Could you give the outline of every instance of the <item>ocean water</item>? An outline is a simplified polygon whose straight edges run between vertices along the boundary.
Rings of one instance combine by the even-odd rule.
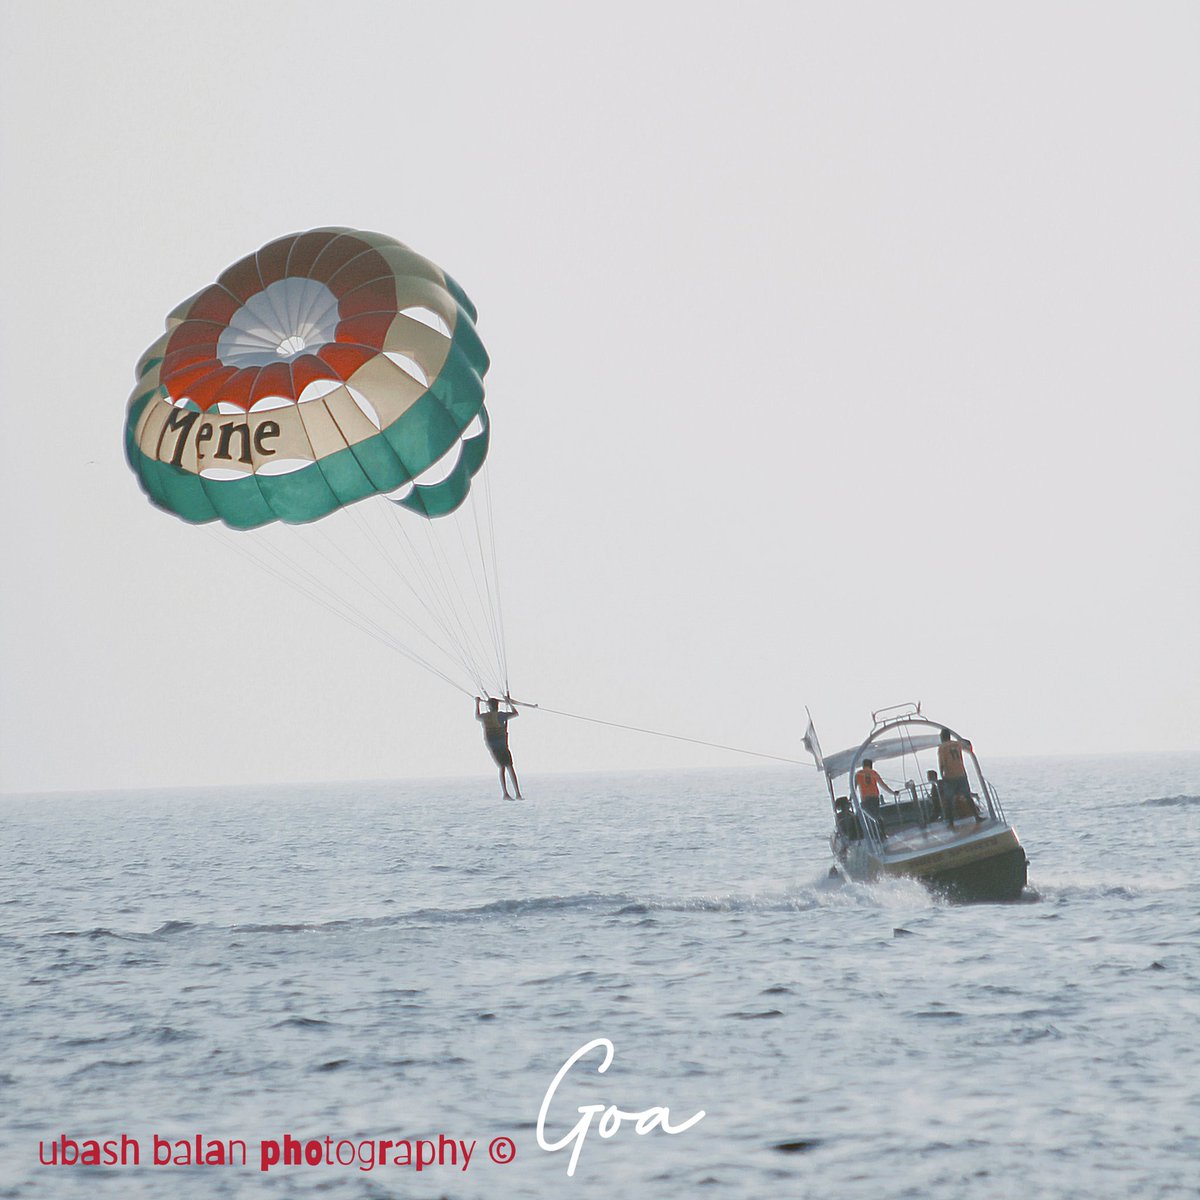
[[[6,798],[0,900],[0,1197],[693,1197],[1196,1197],[1200,1184],[1200,755],[985,762],[1031,858],[1029,893],[1016,905],[950,906],[909,881],[860,886],[828,879],[827,806],[816,771],[795,769],[529,778],[525,803],[502,803],[491,779]],[[675,1135],[621,1121],[612,1136],[568,1140],[582,1105],[616,1105],[627,1113],[667,1107],[674,1126],[703,1111],[703,1119]],[[38,1160],[125,1135],[138,1142],[138,1165],[44,1165]],[[537,1115],[555,1076],[574,1053],[599,1037],[613,1043],[611,1067],[600,1074],[601,1044],[566,1073],[549,1106],[544,1136],[563,1150],[538,1148]],[[312,1152],[353,1162],[260,1166],[286,1133]],[[202,1158],[223,1145],[233,1164],[187,1164],[199,1134]],[[440,1136],[475,1145],[465,1171],[459,1144],[453,1163]],[[153,1165],[155,1137],[168,1155],[177,1162]]]

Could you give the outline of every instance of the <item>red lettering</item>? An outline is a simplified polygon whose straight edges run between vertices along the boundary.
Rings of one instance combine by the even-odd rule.
[[[280,1160],[280,1147],[278,1142],[271,1140],[262,1140],[260,1144],[260,1171],[266,1172],[273,1166],[277,1165]]]

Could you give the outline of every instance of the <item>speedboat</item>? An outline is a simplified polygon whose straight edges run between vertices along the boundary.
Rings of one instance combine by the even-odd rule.
[[[835,823],[830,845],[837,861],[851,879],[865,881],[888,876],[910,876],[954,899],[970,901],[1010,901],[1019,898],[1027,881],[1027,857],[1015,831],[1005,817],[996,789],[984,776],[971,743],[952,728],[924,716],[919,703],[894,706],[872,713],[872,730],[861,744],[828,756],[822,754],[810,713],[805,744],[826,780]],[[899,760],[900,771],[884,768],[893,779],[891,783],[874,772],[873,764],[894,764]]]

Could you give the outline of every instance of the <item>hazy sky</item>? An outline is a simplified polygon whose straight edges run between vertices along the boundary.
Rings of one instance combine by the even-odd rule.
[[[513,692],[556,708],[798,758],[806,702],[829,749],[862,736],[870,709],[914,698],[997,754],[1200,747],[1200,415],[1200,10],[1192,3],[452,4],[399,2],[7,4],[0,81],[3,104],[3,613],[0,784],[4,791],[491,772],[466,699],[148,504],[122,458],[122,425],[135,362],[174,305],[272,237],[328,223],[388,232],[448,269],[472,295],[490,354],[491,467]],[[522,774],[738,762],[729,755],[529,712],[512,734]]]

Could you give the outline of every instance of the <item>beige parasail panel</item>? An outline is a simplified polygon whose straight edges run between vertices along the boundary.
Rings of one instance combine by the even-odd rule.
[[[152,459],[159,459],[159,449],[168,418],[177,411],[168,400],[157,398],[148,403],[142,414],[135,431],[135,440],[142,452]]]
[[[154,399],[146,407],[134,431],[134,439],[140,450],[149,458],[166,463],[171,463],[194,475],[213,468],[249,474],[264,464],[286,460],[313,461],[314,450],[309,433],[296,405],[250,413],[200,413],[176,407],[166,400]],[[332,431],[332,449],[344,449],[345,442],[326,412],[326,424]],[[321,409],[320,402],[303,408]]]
[[[395,273],[395,283],[398,307],[425,306],[438,313],[453,332],[458,316],[457,302],[446,286],[443,275],[435,269],[428,270],[432,265],[400,247],[382,247],[378,251]]]
[[[441,373],[450,349],[450,339],[422,322],[401,313],[396,316],[389,327],[383,342],[383,350],[410,356],[419,364],[431,381]]]
[[[369,360],[353,373],[348,382],[368,400],[379,415],[382,428],[386,428],[411,408],[427,389],[409,373],[381,354]],[[360,417],[361,413],[348,395],[347,399]],[[436,372],[430,371],[429,378],[436,378]],[[379,432],[372,424],[371,433]],[[325,398],[330,400],[335,392]]]
[[[381,236],[376,240],[370,235],[355,234],[362,240],[370,244],[398,276],[410,276],[424,279],[445,290],[445,275],[434,263],[397,241]]]
[[[256,472],[262,466],[286,460],[314,461],[315,454],[301,415],[299,405],[290,404],[276,408],[250,413],[249,417],[254,435],[252,442],[252,456],[253,468]],[[279,427],[279,434],[272,435],[269,426],[270,421]]]
[[[295,404],[251,413],[205,414],[189,438],[196,443],[199,471],[216,468],[250,474],[264,464],[286,460],[312,461],[312,449]]]
[[[313,455],[318,460],[345,448],[347,443],[336,421],[322,399],[317,399],[297,405],[297,413],[300,418]],[[372,426],[372,433],[376,432]]]
[[[347,388],[343,387],[329,393],[319,401],[325,405],[342,435],[344,445],[351,446],[378,435],[379,430],[360,408]]]

